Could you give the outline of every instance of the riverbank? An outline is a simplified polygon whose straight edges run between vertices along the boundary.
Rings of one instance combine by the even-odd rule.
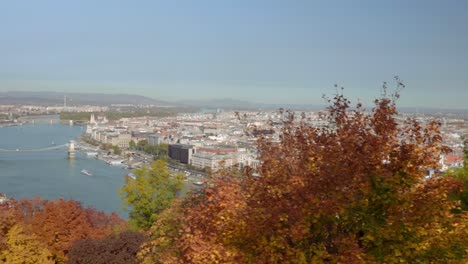
[[[82,134],[77,139],[78,143],[90,148],[94,148],[94,151],[83,151],[87,157],[93,157],[108,164],[110,166],[117,167],[121,167],[128,170],[127,176],[131,178],[135,177],[131,170],[140,168],[144,166],[149,166],[154,161],[152,155],[144,152],[136,150],[124,149],[120,155],[113,154],[108,150],[103,150],[94,144],[91,144],[90,138],[86,134]],[[189,168],[183,164],[174,164],[168,163],[168,169],[174,173],[174,174],[181,173],[185,175],[185,182],[187,182],[186,190],[188,190],[190,185],[199,186],[209,177],[208,174]]]
[[[0,128],[16,126],[20,126],[26,123],[22,122],[14,121],[8,120],[10,121],[0,121]]]
[[[128,217],[126,212],[121,209],[122,203],[117,192],[125,183],[124,179],[128,171],[116,166],[109,166],[102,161],[87,157],[85,153],[92,150],[78,150],[74,159],[68,159],[67,150],[63,149],[32,152],[0,152],[0,192],[4,193],[10,198],[17,199],[30,198],[39,196],[43,199],[72,199],[83,202],[84,206],[92,206],[99,210],[107,212],[117,212],[123,217]],[[26,124],[22,126],[7,127],[0,129],[0,149],[39,149],[50,147],[52,141],[57,145],[67,144],[71,140],[79,138],[83,131],[80,126],[70,126],[57,123],[51,125],[47,122],[37,122],[33,124]],[[93,176],[87,176],[81,173],[82,169],[92,172]]]

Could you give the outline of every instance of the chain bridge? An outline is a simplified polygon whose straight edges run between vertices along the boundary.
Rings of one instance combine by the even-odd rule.
[[[1,149],[0,147],[0,153],[17,152],[38,152],[55,151],[64,149],[68,149],[68,153],[70,154],[75,152],[75,150],[97,150],[83,145],[78,144],[74,141],[71,141],[68,143],[60,145],[56,145],[48,147],[33,149],[18,149],[20,148],[14,149]]]

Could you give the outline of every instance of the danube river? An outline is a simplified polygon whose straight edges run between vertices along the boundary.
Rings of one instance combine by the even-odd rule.
[[[92,206],[97,209],[108,213],[116,212],[124,218],[128,215],[121,208],[122,203],[117,192],[124,183],[124,175],[128,172],[120,167],[110,166],[103,161],[92,158],[87,158],[84,153],[77,152],[75,159],[68,159],[66,147],[59,150],[32,152],[0,152],[0,193],[4,193],[9,197],[17,199],[39,196],[45,199],[56,199],[61,197],[80,201],[86,206]],[[0,149],[20,150],[25,149],[39,149],[63,145],[76,138],[83,132],[84,127],[63,125],[57,122],[53,124],[36,122],[35,124],[28,124],[17,126],[0,128]],[[84,169],[90,171],[94,176],[86,176],[80,172]]]

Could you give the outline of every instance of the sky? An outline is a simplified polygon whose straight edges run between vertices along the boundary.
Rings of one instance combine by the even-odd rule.
[[[109,0],[51,1],[16,0],[0,2],[0,91],[39,91],[125,93],[138,94],[169,101],[222,98],[230,98],[262,103],[289,104],[323,104],[322,94],[333,95],[336,91],[334,84],[345,87],[344,93],[353,101],[360,101],[367,105],[380,95],[382,82],[387,81],[390,88],[394,87],[393,76],[398,75],[406,85],[398,104],[405,107],[468,108],[468,1],[449,0],[445,1],[420,0],[368,1],[257,0],[169,1],[146,0],[132,1]]]

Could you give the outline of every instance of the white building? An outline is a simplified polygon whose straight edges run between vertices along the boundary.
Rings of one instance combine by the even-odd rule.
[[[129,146],[129,144],[132,139],[131,135],[127,133],[128,134],[124,134],[112,135],[108,136],[107,141],[107,142],[113,144],[111,145],[117,146],[121,148],[128,148]]]
[[[195,153],[192,157],[192,166],[199,168],[203,168],[209,167],[212,171],[216,171],[220,169],[230,167],[238,164],[237,156],[235,153],[221,154],[216,154],[210,153],[201,152]]]

